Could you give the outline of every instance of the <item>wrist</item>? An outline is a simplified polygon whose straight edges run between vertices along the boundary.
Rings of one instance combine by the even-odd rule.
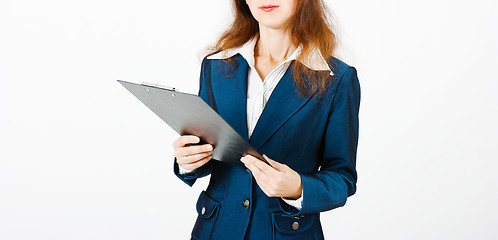
[[[284,199],[293,200],[299,199],[301,197],[303,188],[302,187],[301,179],[299,177],[299,187],[294,191],[293,192],[293,193],[285,197],[283,197]]]
[[[292,200],[296,200],[300,198],[301,196],[302,190],[302,186],[298,191],[290,196],[286,197],[284,197],[285,199]]]

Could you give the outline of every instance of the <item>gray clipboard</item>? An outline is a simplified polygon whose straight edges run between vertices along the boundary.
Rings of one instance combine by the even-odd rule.
[[[236,131],[217,113],[203,100],[199,96],[192,94],[179,92],[174,89],[146,83],[140,84],[117,80],[121,84],[174,130],[181,135],[195,135],[201,138],[201,144],[208,143],[214,146],[213,159],[238,165],[245,166],[240,161],[241,157],[249,154],[265,162],[264,158]]]

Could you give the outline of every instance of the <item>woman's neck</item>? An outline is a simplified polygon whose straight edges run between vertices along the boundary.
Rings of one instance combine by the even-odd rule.
[[[292,42],[288,31],[281,29],[273,29],[264,27],[260,25],[259,39],[256,46],[255,51],[255,58],[263,58],[270,62],[274,63],[278,63],[283,62],[287,58],[295,51],[296,47]]]

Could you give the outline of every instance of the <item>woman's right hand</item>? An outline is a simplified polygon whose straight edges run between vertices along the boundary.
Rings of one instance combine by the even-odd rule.
[[[185,170],[193,170],[198,168],[202,166],[208,162],[212,157],[213,150],[213,146],[209,144],[199,145],[189,145],[192,144],[196,144],[200,142],[200,138],[196,136],[192,135],[183,135],[174,141],[172,145],[174,149],[174,155],[177,159],[177,163]]]

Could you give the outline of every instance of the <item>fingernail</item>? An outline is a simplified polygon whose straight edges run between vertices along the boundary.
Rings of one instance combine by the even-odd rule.
[[[245,163],[245,157],[241,157],[240,161],[244,163]]]
[[[212,146],[211,145],[207,145],[206,147],[205,145],[205,150],[208,151],[212,150]]]

